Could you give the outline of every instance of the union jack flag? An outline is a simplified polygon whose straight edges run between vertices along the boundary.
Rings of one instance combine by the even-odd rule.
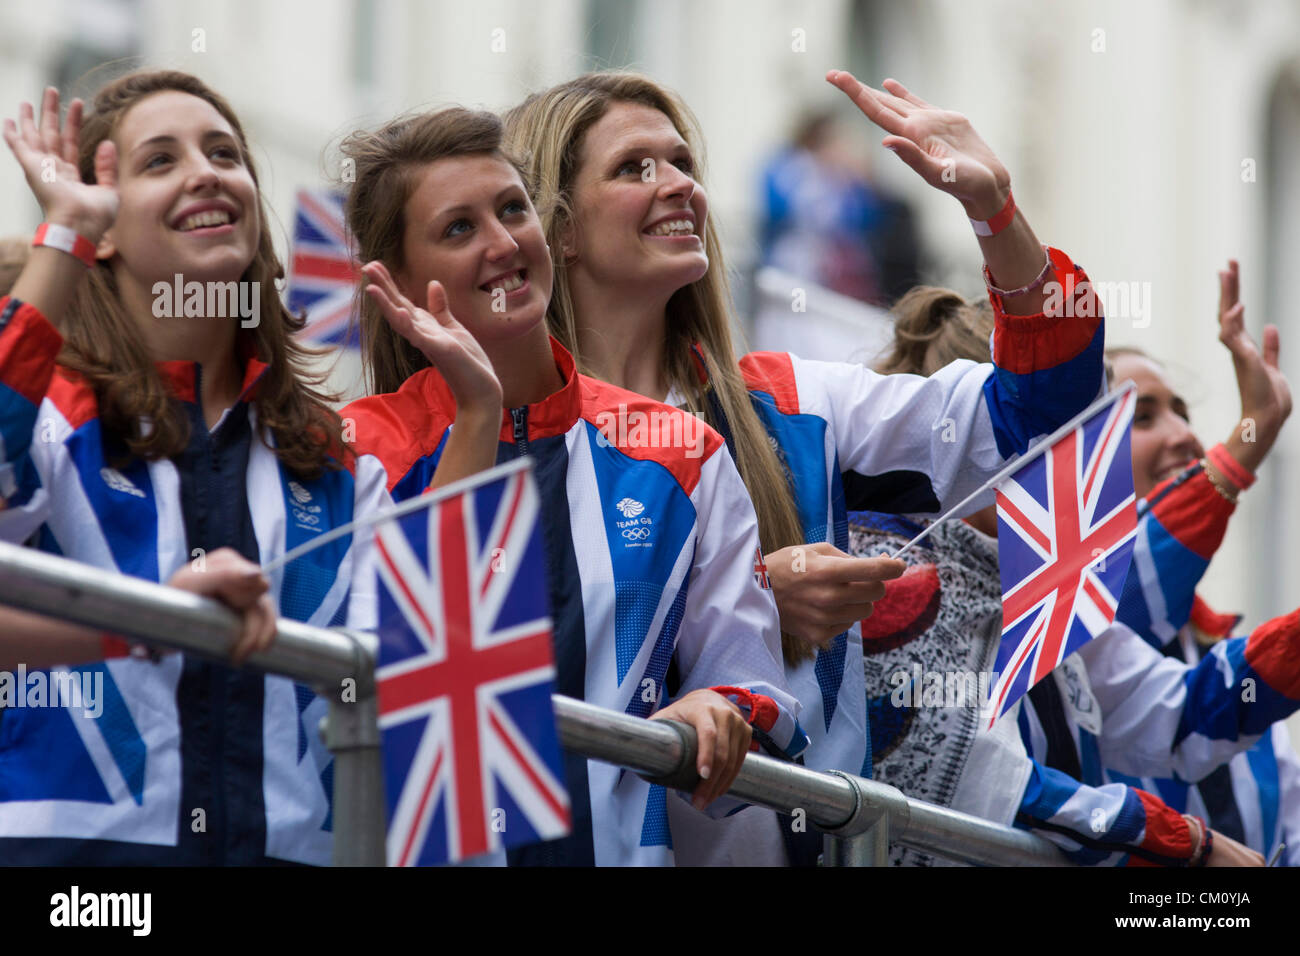
[[[538,521],[538,492],[524,460],[478,475],[473,486],[376,526],[379,579],[379,654],[377,678],[388,818],[387,848],[389,865],[438,865],[518,844],[564,836],[570,827],[570,812],[551,704],[555,673],[544,553]]]
[[[308,323],[300,335],[308,342],[356,347],[360,344],[351,329],[355,306],[354,298],[360,279],[344,226],[343,195],[328,191],[299,190],[296,194],[293,247],[288,283],[287,307],[296,315],[306,310]]]
[[[992,714],[990,725],[1069,655],[1112,624],[1131,560],[1137,521],[1130,444],[1135,391],[1130,387],[1106,397],[1060,430],[1042,452],[997,484],[998,547],[1003,600],[1003,627],[996,667],[999,676],[991,692]]]

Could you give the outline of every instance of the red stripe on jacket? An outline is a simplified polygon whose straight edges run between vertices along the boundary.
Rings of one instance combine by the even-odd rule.
[[[799,414],[800,408],[796,380],[789,354],[782,352],[752,352],[740,359],[739,366],[748,390],[764,392],[772,396],[780,413],[787,415]]]
[[[34,306],[24,303],[16,308],[7,326],[1,331],[0,367],[5,385],[12,389],[33,405],[39,405],[49,386],[55,359],[62,347],[63,339],[59,333]],[[0,312],[14,301],[8,296],[0,297]]]

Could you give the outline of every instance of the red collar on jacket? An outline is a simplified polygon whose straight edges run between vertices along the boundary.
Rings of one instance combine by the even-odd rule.
[[[582,412],[582,395],[575,362],[570,353],[553,337],[549,337],[553,358],[564,383],[560,389],[537,402],[527,405],[527,438],[532,440],[564,434],[578,421]],[[416,382],[416,387],[429,407],[440,410],[454,423],[456,402],[442,375],[433,367],[420,370],[409,382]],[[499,441],[511,443],[515,442],[512,409],[504,408]]]
[[[199,377],[199,363],[191,361],[173,360],[154,363],[168,390],[182,401],[198,404],[197,386]],[[243,366],[244,370],[238,401],[251,401],[256,394],[257,388],[269,366],[256,357],[254,347],[250,338],[241,335],[237,341],[237,354]]]

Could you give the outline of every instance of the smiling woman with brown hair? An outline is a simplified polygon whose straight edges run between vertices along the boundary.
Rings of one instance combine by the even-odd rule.
[[[281,274],[244,131],[229,104],[196,77],[171,71],[145,71],[116,79],[99,92],[88,115],[76,100],[61,124],[57,91],[46,90],[39,126],[28,103],[4,133],[46,215],[27,264],[0,313],[0,496],[0,537],[102,568],[218,598],[240,613],[244,628],[233,650],[236,663],[273,640],[277,613],[319,626],[375,627],[370,538],[360,531],[264,577],[258,565],[313,537],[383,506],[387,499],[379,463],[345,455],[338,416],[301,365],[305,353],[290,337],[301,324],[281,305],[275,283]],[[5,610],[0,628],[0,659],[36,669],[66,666],[104,681],[103,713],[91,718],[78,706],[4,707],[0,724],[0,861],[11,864],[141,865],[329,863],[331,761],[314,733],[326,702],[292,681],[181,655],[138,656],[117,636]],[[153,296],[158,284],[171,288],[176,279],[253,290],[258,306],[255,328],[223,314],[165,315]]]
[[[356,422],[357,446],[383,459],[394,498],[409,498],[444,479],[443,465],[456,441],[470,471],[526,455],[533,458],[545,541],[559,693],[635,716],[686,721],[699,737],[694,806],[701,810],[726,792],[753,744],[790,759],[807,745],[780,666],[776,606],[752,570],[759,543],[755,515],[721,438],[680,411],[580,375],[569,352],[548,335],[545,318],[552,291],[552,265],[541,223],[503,141],[499,117],[451,108],[398,119],[346,139],[343,152],[356,163],[347,219],[367,275],[366,358],[374,384],[395,390],[353,402],[343,413]],[[528,865],[664,865],[673,863],[667,792],[613,766],[567,753],[564,760],[574,823],[569,838],[511,851],[509,863]],[[402,342],[416,330],[429,329],[428,341],[415,350]],[[628,423],[649,420],[669,425],[667,429],[628,428]]]

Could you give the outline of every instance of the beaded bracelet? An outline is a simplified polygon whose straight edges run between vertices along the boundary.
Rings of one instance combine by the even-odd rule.
[[[1256,477],[1237,461],[1228,451],[1224,444],[1220,443],[1210,449],[1206,456],[1215,466],[1222,476],[1239,490],[1245,490],[1253,484]]]
[[[1003,297],[1007,297],[1025,294],[1038,288],[1046,282],[1049,275],[1053,274],[1053,267],[1050,256],[1047,251],[1048,247],[1044,244],[1045,263],[1043,268],[1035,279],[1026,286],[1012,290],[1003,290],[993,285],[991,274],[986,264],[983,269],[983,274],[986,286],[990,292]]]
[[[1201,833],[1201,841],[1198,853],[1190,865],[1197,867],[1205,867],[1213,848],[1213,832],[1208,826],[1203,818],[1196,817]]]
[[[1203,472],[1211,484],[1220,495],[1230,503],[1237,504],[1238,489],[1229,483],[1217,473],[1217,467],[1211,471],[1211,464],[1207,458],[1202,458],[1200,462]]]

